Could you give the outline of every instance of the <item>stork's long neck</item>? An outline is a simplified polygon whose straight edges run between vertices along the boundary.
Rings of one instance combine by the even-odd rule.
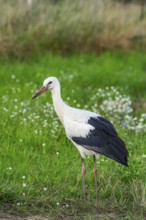
[[[65,103],[64,102],[62,99],[60,89],[60,85],[56,86],[58,87],[53,88],[52,92],[51,90],[52,94],[53,103],[55,111],[59,118],[62,123],[63,123],[63,116]]]

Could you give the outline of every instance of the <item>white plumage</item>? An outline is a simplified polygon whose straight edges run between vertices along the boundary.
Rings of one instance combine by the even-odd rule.
[[[128,152],[123,141],[119,137],[114,127],[108,120],[93,112],[88,111],[75,108],[69,106],[62,100],[60,90],[60,84],[56,77],[50,77],[44,80],[43,87],[31,98],[35,98],[44,92],[50,90],[52,94],[53,103],[55,111],[63,125],[67,136],[72,142],[80,152],[82,159],[82,163],[83,185],[83,192],[84,190],[84,179],[86,171],[85,167],[84,158],[88,155],[94,155],[94,169],[95,185],[97,190],[96,181],[96,157],[98,154],[102,154],[124,165],[128,166],[127,162]]]
[[[76,137],[80,136],[84,138],[88,135],[89,131],[94,129],[94,127],[92,125],[88,124],[89,116],[89,114],[94,116],[98,116],[97,115],[91,112],[90,112],[83,110],[76,109],[69,107],[67,108],[69,108],[67,112],[65,110],[64,121],[64,126],[66,133],[67,137],[72,141],[79,151],[81,155],[82,158],[85,158],[85,156],[90,155],[96,155],[96,153],[90,150],[89,150],[82,146],[75,143],[72,139],[72,137]]]

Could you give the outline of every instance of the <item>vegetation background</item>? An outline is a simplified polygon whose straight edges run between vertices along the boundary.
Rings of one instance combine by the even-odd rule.
[[[40,0],[42,1],[34,0],[18,0],[6,1],[0,0],[1,5],[0,10],[1,19],[0,20],[0,55],[3,57],[20,57],[24,58],[45,52],[57,52],[63,54],[67,54],[73,52],[78,52],[82,53],[87,52],[98,53],[107,50],[113,50],[118,48],[127,49],[137,48],[144,49],[146,42],[146,20],[144,16],[145,10],[144,12],[145,0],[138,1],[110,0],[78,0],[71,1],[65,0]]]
[[[48,219],[137,219],[146,219],[146,177],[145,173],[146,167],[146,112],[146,23],[145,0],[76,0],[72,1],[66,0],[0,0],[0,93],[1,111],[0,118],[1,134],[0,157],[0,218],[13,219],[30,217],[36,219],[44,215]],[[71,105],[79,108],[83,108],[98,112],[113,122],[120,136],[125,140],[129,153],[129,167],[126,168],[115,162],[102,156],[97,160],[98,176],[98,205],[96,203],[93,179],[93,158],[89,157],[86,160],[87,171],[86,184],[86,202],[82,202],[81,180],[82,182],[80,156],[76,149],[67,139],[61,125],[54,112],[50,94],[48,93],[32,101],[31,97],[40,87],[44,79],[51,75],[58,77],[61,83],[63,99]],[[31,215],[38,215],[36,218]]]

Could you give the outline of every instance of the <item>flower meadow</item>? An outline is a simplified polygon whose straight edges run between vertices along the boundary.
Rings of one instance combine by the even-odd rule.
[[[78,108],[89,109],[89,105],[93,106],[90,110],[99,114],[107,118],[113,123],[117,124],[122,127],[128,130],[133,130],[136,132],[146,132],[146,113],[141,114],[139,117],[134,116],[134,110],[132,106],[132,102],[131,97],[121,93],[119,90],[112,86],[113,87],[107,87],[104,89],[99,88],[95,94],[91,98],[88,105],[80,105],[74,98],[73,103],[74,107]],[[34,136],[40,135],[41,137],[43,134],[43,129],[45,128],[49,129],[52,138],[55,138],[59,130],[62,130],[62,126],[54,112],[52,101],[48,102],[48,101],[43,104],[43,107],[39,105],[39,100],[37,100],[35,108],[36,112],[32,111],[31,103],[32,101],[31,99],[24,102],[19,100],[17,97],[10,101],[14,103],[13,110],[9,107],[10,100],[8,96],[4,95],[2,97],[2,105],[1,110],[4,113],[9,113],[9,120],[16,122],[17,118],[21,117],[20,125],[25,126],[29,123],[35,127],[34,131]],[[70,102],[70,97],[67,97],[67,102]],[[16,93],[15,88],[12,88],[14,94]],[[36,91],[35,90],[31,90],[32,94]],[[18,141],[22,142],[22,138]],[[41,146],[45,146],[44,142]],[[19,91],[20,88],[16,89]],[[47,122],[49,118],[49,123]],[[4,125],[7,123],[5,121]]]
[[[105,89],[101,89],[99,88],[96,94],[92,96],[92,102],[93,100],[94,104],[97,99],[98,105],[96,103],[92,108],[92,110],[96,112],[99,111],[105,115],[105,117],[110,118],[110,120],[114,123],[116,123],[130,130],[133,130],[137,132],[146,132],[146,113],[141,114],[139,117],[134,116],[134,110],[132,106],[132,101],[130,96],[120,93],[121,92],[114,87],[106,87]],[[97,109],[98,106],[98,111]]]
[[[24,215],[36,214],[48,216],[57,216],[64,219],[79,219],[83,216],[87,219],[91,219],[95,217],[108,217],[109,213],[115,213],[117,220],[119,216],[126,216],[126,219],[144,219],[146,211],[146,179],[145,175],[146,163],[145,135],[146,129],[146,115],[144,106],[141,111],[135,110],[135,102],[141,101],[134,93],[133,86],[137,92],[138,84],[140,91],[140,95],[144,94],[143,85],[143,80],[137,83],[133,74],[139,74],[139,64],[132,69],[137,71],[128,75],[129,86],[125,89],[125,76],[121,77],[119,83],[118,78],[114,72],[120,71],[118,65],[115,70],[116,61],[114,56],[109,56],[106,54],[102,57],[77,56],[64,59],[58,56],[48,56],[43,58],[39,61],[26,61],[20,62],[16,61],[10,62],[11,61],[0,62],[1,76],[3,76],[3,81],[1,81],[1,118],[0,122],[1,126],[0,169],[1,169],[0,176],[1,181],[0,188],[0,205],[2,212],[18,213]],[[77,108],[87,109],[98,113],[110,120],[115,126],[120,136],[125,142],[129,152],[129,167],[127,168],[101,155],[97,160],[98,178],[97,176],[99,201],[96,206],[93,176],[93,157],[86,157],[86,164],[87,171],[86,180],[86,203],[82,202],[82,188],[81,161],[79,153],[69,140],[66,138],[64,130],[54,111],[51,98],[49,91],[32,101],[31,97],[42,85],[43,80],[48,76],[48,64],[53,75],[58,77],[61,82],[62,90],[62,97],[68,104]],[[105,58],[110,64],[108,80],[106,78],[106,71]],[[121,53],[119,61],[121,69],[122,64]],[[145,78],[145,73],[141,71],[141,78]],[[125,70],[125,59],[122,66]],[[131,59],[127,65],[132,65]],[[138,62],[142,62],[141,56]],[[98,85],[95,86],[95,78]],[[96,66],[99,61],[101,65]],[[137,54],[135,56],[138,63]],[[129,73],[129,67],[126,72]]]

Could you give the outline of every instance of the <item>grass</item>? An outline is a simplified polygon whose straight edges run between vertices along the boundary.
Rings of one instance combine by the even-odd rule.
[[[58,52],[62,54],[68,54],[74,52],[93,52],[98,53],[107,50],[112,50],[116,48],[122,48],[128,50],[132,48],[140,48],[144,50],[146,43],[146,33],[145,29],[146,21],[145,19],[141,20],[140,18],[141,8],[140,4],[122,4],[111,0],[105,1],[99,0],[98,2],[95,0],[90,1],[86,0],[77,0],[73,1],[63,0],[55,4],[53,1],[32,1],[32,5],[26,3],[28,1],[6,1],[0,0],[1,7],[0,10],[1,15],[0,26],[0,56],[5,58],[13,56],[23,58],[27,58],[36,54],[44,53],[49,51],[52,52]]]
[[[43,80],[47,77],[52,75],[56,76],[60,79],[62,86],[62,97],[71,105],[90,109],[94,106],[97,111],[100,110],[100,106],[95,106],[99,101],[92,98],[99,88],[109,87],[113,86],[122,93],[130,96],[135,110],[132,114],[132,118],[145,112],[146,108],[143,103],[146,97],[145,92],[145,65],[146,55],[137,51],[128,53],[118,52],[108,52],[99,56],[91,55],[79,55],[67,57],[54,56],[50,55],[27,61],[22,61],[14,60],[8,61],[0,60],[0,75],[2,80],[0,81],[1,103],[1,113],[0,126],[1,124],[0,173],[0,204],[2,212],[19,213],[23,215],[40,214],[38,215],[58,216],[64,219],[93,219],[97,218],[102,219],[145,219],[146,213],[146,178],[145,174],[146,166],[146,152],[145,148],[146,138],[145,134],[142,130],[138,132],[123,127],[119,124],[115,123],[117,129],[120,135],[125,141],[130,154],[129,161],[129,168],[124,167],[117,163],[102,156],[97,160],[98,176],[98,194],[99,198],[98,207],[96,207],[93,179],[93,158],[86,158],[87,173],[86,180],[86,204],[82,203],[81,176],[81,161],[79,153],[71,143],[66,139],[64,131],[53,110],[51,98],[50,94],[43,95],[35,100],[31,100],[31,96],[41,87]]]

